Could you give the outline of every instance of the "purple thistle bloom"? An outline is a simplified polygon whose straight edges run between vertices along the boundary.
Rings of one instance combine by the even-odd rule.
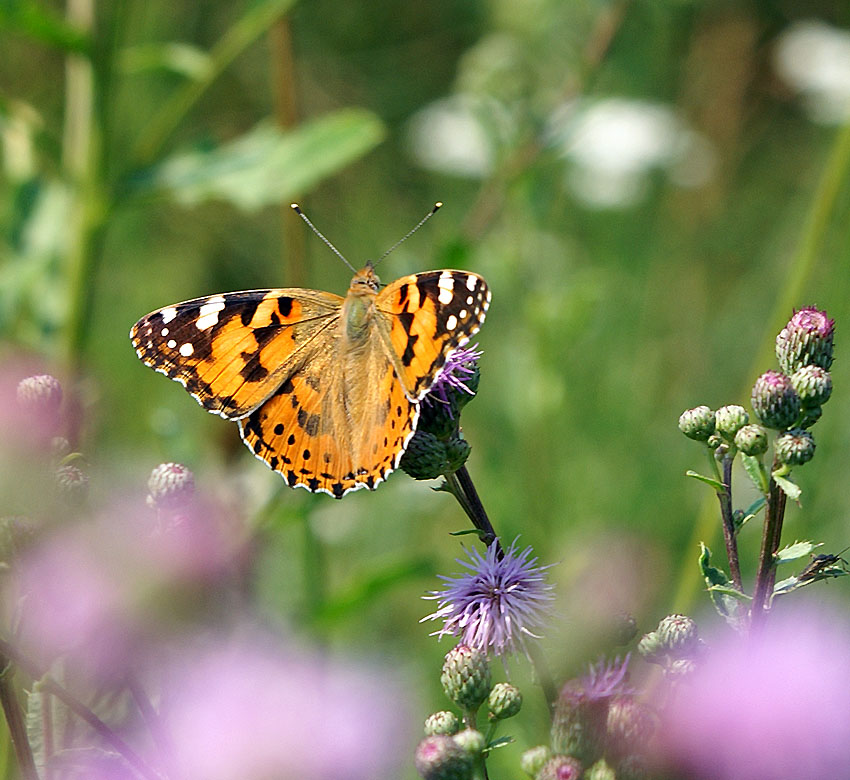
[[[618,657],[612,661],[601,659],[595,664],[591,664],[587,674],[581,680],[582,690],[586,697],[593,700],[608,698],[618,694],[631,693],[631,689],[625,684],[630,656],[629,652],[621,662]]]
[[[477,344],[471,347],[465,347],[458,349],[451,353],[435,380],[430,390],[423,400],[426,404],[437,402],[450,406],[449,392],[453,390],[462,392],[471,396],[475,396],[475,391],[469,388],[466,383],[475,372],[475,364],[484,352],[477,349]]]
[[[462,643],[484,652],[491,650],[497,655],[502,656],[522,650],[527,654],[526,641],[528,637],[540,638],[534,631],[542,627],[544,617],[550,610],[552,586],[545,581],[543,571],[552,565],[537,566],[537,557],[529,559],[533,549],[529,546],[521,552],[517,552],[516,539],[500,559],[496,542],[488,547],[485,557],[475,549],[467,550],[470,560],[455,559],[471,571],[451,577],[439,575],[446,584],[445,590],[431,592],[423,598],[439,600],[438,610],[421,620],[444,620],[443,628],[431,634],[441,637],[447,634],[460,637]]]

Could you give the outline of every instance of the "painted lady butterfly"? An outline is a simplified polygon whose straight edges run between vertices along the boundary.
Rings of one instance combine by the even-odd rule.
[[[479,275],[463,271],[439,270],[405,276],[382,288],[371,263],[354,275],[346,296],[300,288],[245,291],[204,297],[162,308],[140,319],[129,335],[142,362],[181,384],[206,410],[238,422],[242,439],[255,456],[282,475],[289,485],[339,497],[365,486],[372,490],[395,469],[416,428],[420,405],[450,354],[469,340],[483,322],[491,297],[486,283]]]

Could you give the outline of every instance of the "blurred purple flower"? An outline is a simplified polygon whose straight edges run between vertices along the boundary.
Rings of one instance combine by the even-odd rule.
[[[423,400],[427,404],[436,401],[446,405],[452,404],[449,395],[451,391],[459,391],[470,396],[475,396],[475,390],[471,389],[467,383],[475,373],[475,365],[478,359],[483,355],[483,351],[477,350],[477,344],[471,347],[465,347],[455,350],[449,357],[437,376],[428,393]]]
[[[799,612],[773,615],[763,634],[749,643],[731,634],[711,647],[707,660],[678,690],[664,718],[662,750],[667,761],[672,760],[675,769],[692,773],[687,776],[715,780],[797,780],[801,778],[846,777],[850,762],[850,707],[846,701],[850,684],[850,626],[842,616]]]
[[[405,721],[403,703],[386,676],[334,665],[324,659],[303,657],[270,645],[268,641],[254,637],[247,641],[240,641],[188,652],[176,669],[176,677],[168,686],[162,712],[175,748],[175,758],[183,777],[224,780],[374,780],[397,777],[400,759],[409,747],[409,736],[401,726]]]
[[[587,674],[580,681],[582,693],[589,699],[603,699],[613,697],[614,695],[632,692],[626,683],[630,653],[621,662],[618,657],[612,661],[601,659],[595,664],[591,664]]]
[[[439,575],[446,584],[445,590],[431,592],[423,598],[439,600],[438,610],[420,620],[444,620],[443,628],[431,634],[441,637],[447,634],[458,637],[462,643],[484,652],[491,651],[500,656],[522,650],[527,653],[525,645],[528,637],[539,638],[534,632],[542,627],[553,597],[552,588],[544,579],[544,571],[552,565],[537,566],[537,557],[528,560],[533,548],[527,547],[521,552],[517,552],[516,539],[500,559],[496,543],[490,544],[484,557],[476,549],[466,550],[471,561],[456,560],[471,571],[451,577]]]

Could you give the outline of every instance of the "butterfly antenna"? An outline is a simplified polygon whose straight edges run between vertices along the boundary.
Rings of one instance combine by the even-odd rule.
[[[370,264],[373,268],[381,261],[412,235],[442,207],[443,203],[438,201],[429,212],[406,234],[381,255],[379,258]]]
[[[304,213],[298,204],[292,202],[291,207],[304,221],[311,229],[344,263],[348,267],[354,272],[358,271],[352,265],[337,249],[314,225]]]

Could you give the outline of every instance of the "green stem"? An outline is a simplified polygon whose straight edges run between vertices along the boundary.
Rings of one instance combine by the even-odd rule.
[[[7,724],[12,744],[17,760],[22,780],[38,780],[38,776],[28,739],[23,714],[12,681],[12,671],[8,656],[0,656],[0,666],[4,667],[0,675],[0,701]]]
[[[751,631],[757,631],[763,624],[770,607],[770,598],[775,580],[775,556],[780,544],[786,501],[786,495],[771,477],[770,481],[764,520],[762,541],[751,610]]]
[[[723,459],[723,475],[722,482],[725,488],[717,493],[720,506],[723,532],[730,572],[734,585],[738,590],[743,591],[743,587],[738,552],[732,505],[732,471],[733,457],[726,455]]]

